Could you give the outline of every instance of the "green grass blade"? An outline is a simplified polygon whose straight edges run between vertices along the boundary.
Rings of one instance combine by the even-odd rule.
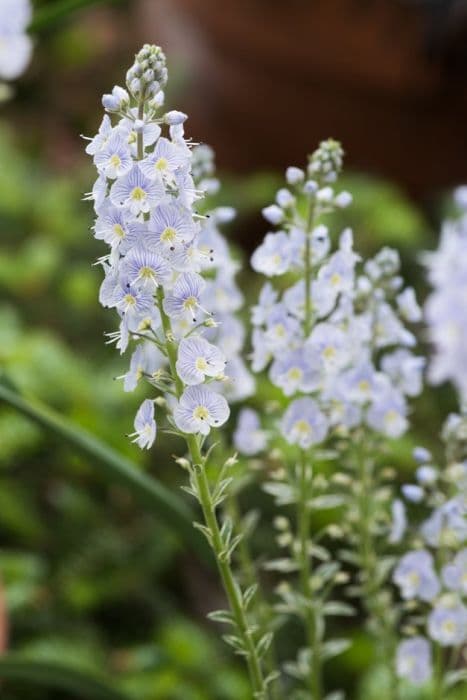
[[[136,465],[93,435],[77,426],[37,400],[23,397],[9,386],[7,377],[0,380],[0,400],[5,402],[44,428],[51,431],[87,457],[93,463],[100,464],[100,473],[105,474],[110,483],[118,483],[130,492],[155,515],[172,526],[176,534],[200,556],[205,560],[211,561],[205,542],[192,526],[194,515],[190,507],[178,496],[154,478],[140,471]]]
[[[66,666],[47,662],[29,660],[13,655],[0,656],[0,679],[18,681],[22,683],[30,683],[60,690],[75,694],[82,700],[129,700],[127,696],[116,690],[106,681]]]

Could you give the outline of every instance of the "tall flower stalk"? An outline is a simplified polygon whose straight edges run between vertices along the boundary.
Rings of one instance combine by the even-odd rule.
[[[345,261],[343,251],[329,257],[330,242],[328,229],[320,222],[325,215],[350,203],[350,195],[345,192],[335,195],[329,184],[335,182],[342,165],[342,149],[338,143],[331,140],[323,143],[310,158],[306,171],[292,166],[286,172],[287,186],[278,191],[275,203],[263,210],[265,218],[280,230],[269,233],[252,257],[252,268],[272,278],[286,274],[292,283],[281,295],[268,283],[263,287],[258,304],[253,309],[253,370],[259,371],[270,365],[269,378],[286,396],[286,409],[281,421],[282,436],[295,448],[291,460],[279,461],[273,480],[264,486],[274,497],[278,506],[293,505],[295,513],[294,524],[284,517],[277,518],[279,545],[287,555],[267,563],[267,568],[284,574],[296,572],[296,587],[285,581],[278,585],[280,603],[276,606],[279,613],[297,616],[302,620],[306,645],[299,652],[297,658],[286,663],[285,670],[303,683],[315,700],[323,698],[322,661],[343,650],[348,643],[344,640],[325,641],[325,614],[349,614],[349,607],[329,601],[334,583],[340,581],[339,564],[331,561],[329,551],[317,542],[325,533],[316,533],[316,542],[312,535],[312,511],[338,505],[340,501],[326,492],[326,483],[312,463],[320,458],[312,449],[324,441],[331,427],[329,420],[314,397],[318,396],[325,369],[323,362],[326,338],[334,330],[321,322],[331,311],[339,295],[342,278],[339,274],[339,265],[353,267],[355,260],[348,233],[344,234],[342,244],[348,254]],[[329,336],[329,355],[333,355],[332,340]],[[337,266],[333,278],[332,265]],[[332,279],[328,283],[327,272]]]
[[[225,252],[220,236],[197,212],[199,201],[210,184],[198,153],[193,173],[193,150],[184,135],[185,114],[175,111],[163,112],[164,90],[167,80],[165,56],[158,47],[145,45],[127,74],[126,89],[117,86],[102,99],[106,111],[115,118],[115,125],[107,114],[97,134],[85,149],[93,158],[99,174],[89,198],[93,200],[96,213],[95,236],[110,245],[110,252],[99,260],[106,274],[100,290],[100,303],[116,310],[120,318],[119,330],[108,337],[123,352],[134,346],[129,369],[123,377],[125,390],[133,390],[142,378],[158,391],[156,398],[144,400],[136,415],[133,439],[141,448],[150,448],[157,436],[156,412],[168,430],[184,440],[188,453],[176,461],[189,472],[189,485],[186,490],[200,502],[204,522],[197,524],[212,548],[230,609],[211,614],[212,618],[231,627],[231,633],[224,638],[246,659],[253,696],[259,700],[268,699],[268,680],[263,677],[262,658],[270,641],[269,637],[260,636],[250,620],[248,607],[255,590],[242,590],[233,573],[231,556],[243,534],[234,532],[231,520],[218,521],[218,510],[229,489],[232,460],[227,460],[212,484],[206,471],[215,447],[206,447],[210,430],[222,426],[229,418],[229,406],[221,391],[230,387],[227,377],[230,362],[238,368],[239,362],[222,350],[228,343],[217,315],[213,316],[213,305],[218,312],[228,284],[234,290],[233,275],[234,267]],[[235,311],[231,294],[225,313]],[[162,128],[168,128],[168,137],[162,135]]]

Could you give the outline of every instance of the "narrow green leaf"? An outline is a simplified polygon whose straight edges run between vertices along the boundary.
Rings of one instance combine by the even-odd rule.
[[[105,2],[119,3],[123,0],[60,0],[54,2],[50,1],[47,5],[39,8],[35,13],[32,21],[29,27],[29,31],[35,33],[46,29],[55,23],[65,18],[74,11],[90,6]]]
[[[77,695],[84,700],[128,700],[128,697],[112,687],[111,682],[87,674],[70,667],[63,665],[46,662],[29,660],[13,655],[0,656],[0,679],[25,682],[62,690]]]
[[[44,428],[51,431],[61,438],[73,448],[78,450],[92,462],[100,465],[99,473],[108,477],[110,483],[118,483],[130,492],[155,515],[170,524],[186,543],[190,545],[204,559],[212,561],[204,542],[197,534],[192,526],[194,515],[189,506],[179,497],[154,478],[140,471],[136,465],[93,435],[77,426],[37,400],[21,396],[10,388],[2,378],[0,382],[0,401],[2,400]]]

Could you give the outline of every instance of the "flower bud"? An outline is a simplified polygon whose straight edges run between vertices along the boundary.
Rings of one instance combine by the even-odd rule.
[[[175,126],[184,123],[188,116],[184,113],[176,110],[172,110],[165,114],[164,119],[165,123],[171,126]]]

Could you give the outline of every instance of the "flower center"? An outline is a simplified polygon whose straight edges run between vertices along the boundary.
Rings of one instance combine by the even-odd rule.
[[[155,278],[155,274],[153,269],[147,266],[144,266],[140,268],[139,275],[140,278],[149,279],[153,279]]]
[[[122,239],[125,237],[125,232],[123,228],[120,224],[115,224],[113,227],[114,234],[119,238]]]
[[[144,199],[146,195],[145,191],[140,187],[138,186],[133,189],[133,190],[131,194],[131,198],[136,201],[140,201]]]
[[[177,235],[177,231],[172,227],[166,227],[163,231],[161,235],[161,239],[163,242],[172,243],[175,239]]]
[[[446,620],[442,625],[444,632],[450,635],[452,635],[456,630],[456,624],[454,620],[450,619],[451,620]]]
[[[388,423],[393,423],[397,420],[398,416],[397,412],[395,410],[391,409],[392,410],[387,411],[385,415],[385,421]]]
[[[297,367],[293,367],[289,369],[288,374],[288,378],[293,381],[300,381],[303,375],[303,372],[301,368]]]
[[[156,161],[155,165],[155,169],[159,171],[163,171],[167,169],[168,167],[168,162],[166,158],[165,157],[161,157]]]
[[[362,380],[358,383],[358,387],[360,391],[364,393],[368,393],[370,389],[370,384],[368,380]]]
[[[126,294],[124,298],[124,301],[127,307],[132,307],[136,305],[136,299],[133,295],[129,294]]]
[[[332,286],[336,286],[340,284],[341,280],[341,276],[338,273],[334,273],[331,277],[330,281]]]
[[[335,358],[336,352],[335,348],[331,346],[329,346],[324,349],[323,353],[323,357],[327,360],[331,360]]]
[[[120,157],[116,154],[115,154],[111,156],[110,160],[110,164],[114,167],[118,167],[121,165],[121,161]]]
[[[209,413],[208,409],[204,406],[200,406],[202,405],[196,407],[193,413],[194,418],[198,419],[199,420],[205,420],[209,417]]]
[[[196,297],[192,296],[189,296],[185,301],[183,305],[184,309],[190,311],[194,309],[197,305],[197,301]]]
[[[307,435],[311,434],[312,430],[311,426],[310,425],[306,420],[302,419],[295,423],[295,428],[297,432],[303,435]]]
[[[195,365],[197,370],[204,371],[208,368],[207,360],[203,357],[198,357],[196,360]]]

